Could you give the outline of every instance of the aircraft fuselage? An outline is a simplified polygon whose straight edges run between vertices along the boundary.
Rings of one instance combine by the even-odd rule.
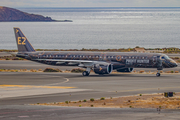
[[[167,55],[156,53],[143,53],[123,52],[86,52],[78,51],[80,52],[72,51],[64,51],[60,52],[52,51],[46,51],[44,52],[26,52],[18,53],[17,56],[20,57],[26,56],[25,58],[30,60],[53,65],[76,65],[78,66],[80,64],[67,64],[69,63],[73,63],[73,60],[80,60],[105,62],[113,64],[113,69],[119,69],[123,67],[128,68],[156,68],[161,69],[161,67],[164,68],[168,68],[175,67],[178,65],[174,62],[170,64],[166,63],[168,62],[172,62],[173,60],[169,58],[170,59],[164,59],[163,61],[162,57]],[[72,60],[72,62],[65,61],[63,62],[59,62],[55,60]]]

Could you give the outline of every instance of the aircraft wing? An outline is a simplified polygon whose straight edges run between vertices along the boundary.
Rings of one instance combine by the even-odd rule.
[[[80,67],[88,67],[92,68],[94,64],[109,64],[109,63],[101,61],[97,61],[85,60],[71,60],[57,59],[34,59],[38,61],[43,61],[56,62],[56,64],[62,64],[66,63],[70,65],[76,65]]]

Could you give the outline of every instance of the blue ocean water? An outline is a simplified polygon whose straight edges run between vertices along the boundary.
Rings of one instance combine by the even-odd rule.
[[[139,46],[147,48],[154,48],[175,47],[180,48],[180,8],[18,8],[18,9],[29,13],[38,14],[51,17],[52,19],[61,20],[73,20],[73,22],[0,22],[0,49],[17,49],[14,34],[13,27],[20,27],[24,33],[35,49],[80,49],[84,48],[91,49],[89,48],[102,49],[113,49],[134,47]]]

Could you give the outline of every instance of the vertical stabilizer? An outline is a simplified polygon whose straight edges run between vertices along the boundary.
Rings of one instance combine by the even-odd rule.
[[[15,35],[16,39],[17,46],[18,48],[18,52],[35,52],[35,50],[32,46],[28,40],[25,36],[20,29],[21,28],[14,28]]]

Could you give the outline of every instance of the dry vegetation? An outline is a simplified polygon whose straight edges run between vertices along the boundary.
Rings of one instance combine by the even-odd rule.
[[[0,69],[0,72],[42,72],[42,70],[40,68],[39,70],[33,69],[29,70],[25,69],[16,70],[18,69]]]
[[[61,70],[52,68],[47,68],[42,72],[63,72]]]
[[[0,57],[0,60],[24,60],[26,59],[16,57],[14,56],[2,56],[4,57]]]
[[[110,108],[108,107],[115,108],[159,108],[159,107],[163,109],[180,109],[180,93],[177,93],[173,96],[175,97],[171,97],[167,98],[162,95],[164,94],[162,94],[144,95],[140,94],[136,96],[132,96],[115,98],[109,97],[111,98],[105,99],[107,98],[102,98],[95,100],[92,98],[88,100],[70,101],[61,102],[47,103],[39,103],[34,105],[48,105],[63,106],[67,106],[84,107],[105,107]]]
[[[73,73],[82,73],[82,72],[87,70],[80,68],[75,68],[70,71]]]

